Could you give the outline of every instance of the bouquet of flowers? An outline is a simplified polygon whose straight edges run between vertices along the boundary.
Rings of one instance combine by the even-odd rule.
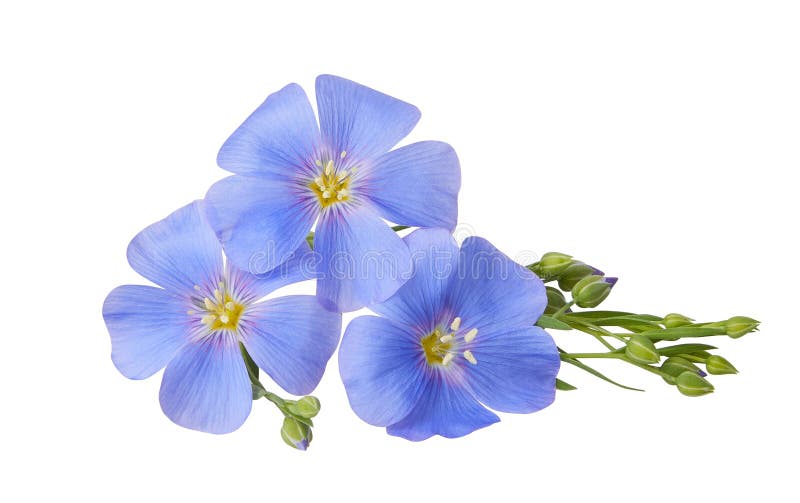
[[[471,236],[459,244],[452,235],[457,223],[460,164],[453,147],[438,141],[424,141],[393,149],[419,121],[420,112],[415,106],[340,77],[321,75],[316,82],[317,116],[302,88],[292,83],[268,97],[220,148],[218,166],[234,174],[212,185],[204,199],[192,202],[141,231],[128,245],[128,261],[134,270],[158,286],[123,285],[110,292],[102,310],[111,339],[113,364],[129,379],[144,379],[165,368],[159,398],[163,412],[178,425],[211,433],[230,433],[244,424],[256,399],[270,401],[284,416],[281,436],[289,446],[305,450],[312,439],[313,420],[321,404],[312,394],[338,346],[338,368],[351,407],[359,419],[414,442],[434,436],[459,437],[499,421],[495,412],[532,413],[552,404],[557,392],[577,389],[557,376],[562,363],[575,366],[613,385],[633,390],[587,364],[594,359],[614,359],[658,376],[685,396],[698,397],[715,390],[708,377],[738,372],[705,338],[719,336],[738,338],[758,329],[759,321],[739,315],[722,321],[699,322],[678,313],[659,315],[597,309],[618,282],[594,266],[559,252],[544,253],[534,264],[518,264],[484,238]],[[558,347],[550,332],[577,330],[594,339],[598,351],[567,352]],[[289,283],[315,279],[316,294],[264,298]],[[298,398],[286,399],[266,388],[259,379],[262,371],[279,387]],[[342,331],[342,313],[368,308],[376,314],[357,317]]]

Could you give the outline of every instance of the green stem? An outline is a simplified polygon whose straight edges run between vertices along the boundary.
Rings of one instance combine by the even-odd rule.
[[[618,359],[623,358],[623,353],[561,353],[561,358],[575,359],[600,358]]]
[[[571,307],[575,304],[574,300],[567,303],[550,316],[553,318],[557,319],[563,314]]]

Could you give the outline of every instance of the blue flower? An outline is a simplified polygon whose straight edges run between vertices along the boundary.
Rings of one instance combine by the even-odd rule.
[[[339,367],[350,404],[358,416],[369,424],[386,427],[389,434],[417,441],[436,435],[450,438],[462,436],[498,421],[498,417],[484,406],[501,412],[530,413],[548,406],[554,400],[556,375],[561,364],[557,349],[550,335],[534,325],[547,304],[544,285],[534,274],[512,261],[482,238],[468,237],[460,251],[449,233],[440,229],[421,229],[404,238],[416,260],[414,275],[391,299],[370,308],[384,317],[364,316],[354,319],[347,327],[339,353]]]
[[[255,273],[266,272],[282,263],[303,241],[316,222],[314,247],[319,256],[317,267],[317,295],[326,307],[341,311],[351,311],[389,298],[404,282],[411,270],[408,248],[382,219],[406,226],[454,228],[457,220],[457,196],[460,186],[460,167],[454,150],[444,142],[424,141],[389,151],[414,128],[421,114],[414,106],[348,80],[324,74],[316,79],[316,95],[319,114],[319,126],[304,90],[294,83],[269,96],[222,146],[218,156],[218,166],[236,174],[213,185],[208,192],[209,219],[231,261],[240,268]]]
[[[341,326],[341,315],[325,310],[313,296],[289,296],[258,302],[264,296],[282,286],[303,279],[301,254],[269,274],[257,277],[241,271],[230,264],[224,264],[221,245],[205,219],[202,200],[177,210],[165,219],[146,228],[133,239],[128,248],[128,261],[135,271],[161,287],[126,285],[114,289],[105,300],[103,314],[112,342],[112,361],[123,375],[132,379],[147,378],[166,366],[160,392],[161,409],[175,423],[188,428],[214,433],[229,433],[242,425],[251,410],[252,400],[251,384],[240,347],[241,342],[257,364],[279,385],[292,394],[307,394],[316,387],[338,342]]]

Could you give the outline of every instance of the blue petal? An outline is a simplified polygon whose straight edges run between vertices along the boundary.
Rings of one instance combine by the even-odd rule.
[[[457,199],[461,181],[459,161],[453,148],[444,142],[426,141],[409,145],[390,152],[380,157],[368,171],[364,191],[378,207],[384,218],[398,224],[422,227],[439,227],[452,230],[456,227],[458,211]]]
[[[252,305],[246,312],[242,320],[242,340],[252,358],[277,384],[290,393],[297,395],[309,394],[318,384],[324,372],[326,365],[336,348],[341,331],[341,314],[325,310],[314,296],[287,296]]]
[[[127,249],[127,256],[131,267],[144,277],[172,292],[184,294],[193,290],[194,285],[214,283],[222,271],[222,248],[204,216],[203,201],[196,201],[174,212],[164,219],[149,226],[134,237]]]
[[[113,290],[106,299],[103,306],[103,316],[111,338],[112,346],[112,361],[122,374],[131,379],[145,379],[164,367],[185,342],[188,331],[187,307],[184,301],[162,289],[146,286],[124,285]]]
[[[419,229],[406,236],[404,240],[409,248],[414,266],[413,276],[394,295],[384,302],[369,307],[375,312],[414,329],[420,333],[429,333],[442,321],[441,317],[445,314],[445,294],[451,275],[457,271],[458,249],[455,241],[449,232],[443,229]]]
[[[319,141],[319,131],[313,111],[305,92],[296,84],[290,84],[279,91],[269,96],[245,121],[230,137],[221,148],[217,159],[219,166],[231,172],[243,175],[285,178],[293,175],[299,170],[306,170],[313,161],[315,148]]]
[[[300,247],[311,228],[318,214],[316,203],[302,189],[283,182],[262,178],[245,177],[237,175],[223,179],[212,186],[206,195],[209,221],[224,247],[227,257],[237,268],[253,274],[261,274],[270,271],[292,257],[293,253]]]
[[[479,332],[470,349],[477,360],[477,365],[471,365],[465,369],[469,384],[478,399],[490,408],[503,412],[528,413],[542,409],[552,403],[555,397],[555,379],[560,366],[560,358],[555,344],[550,335],[539,327],[529,327],[510,331],[484,335]]]
[[[250,413],[252,402],[251,385],[236,337],[231,334],[217,333],[185,346],[167,366],[161,384],[160,401],[163,412],[175,423],[187,428],[219,434],[232,432],[242,425]]]
[[[420,112],[415,106],[351,81],[331,75],[320,75],[316,81],[316,94],[323,142],[337,154],[343,151],[361,160],[370,160],[388,151],[411,131],[420,118]]]
[[[419,399],[424,383],[424,358],[419,340],[408,329],[402,328],[385,319],[372,316],[362,316],[351,321],[346,329],[339,352],[339,370],[352,409],[363,421],[376,426],[386,426],[397,422],[407,416]]]
[[[514,328],[520,328],[534,325],[543,312],[547,302],[544,285],[540,279],[526,268],[514,262],[483,238],[471,237],[466,239],[462,245],[457,274],[451,282],[449,294],[449,303],[453,310],[453,314],[462,318],[461,326],[465,329],[477,328],[480,335],[507,331]]]
[[[438,435],[448,438],[460,437],[499,421],[496,415],[482,406],[462,387],[448,379],[446,373],[438,370],[431,374],[416,406],[404,419],[387,427],[387,432],[391,435],[402,437],[414,441],[424,440],[434,435]]]
[[[342,312],[352,311],[387,299],[409,278],[411,270],[411,260],[407,245],[396,234],[370,207],[363,205],[359,207],[348,206],[332,212],[333,207],[323,214],[315,232],[315,251],[320,254],[320,262],[317,266],[318,273],[317,294],[324,307]]]
[[[303,241],[300,247],[293,253],[289,259],[267,273],[255,275],[240,270],[230,264],[231,273],[231,282],[243,299],[250,301],[258,300],[284,286],[298,282],[315,279],[316,258],[307,242]]]

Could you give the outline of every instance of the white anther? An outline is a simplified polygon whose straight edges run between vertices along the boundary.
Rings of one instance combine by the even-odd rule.
[[[193,315],[197,314],[196,311],[192,310],[190,310],[188,311],[187,312],[188,315]]]
[[[340,158],[344,159],[347,153],[346,151],[342,151],[340,154]]]
[[[467,350],[463,352],[464,359],[465,358],[470,363],[474,365],[478,363],[471,351]]]
[[[207,325],[211,325],[216,319],[216,316],[212,314],[207,314],[209,315],[206,315],[201,318],[201,322]]]
[[[329,160],[326,165],[325,168],[325,174],[329,176],[332,174],[334,167],[334,162],[331,160]]]
[[[222,314],[219,318],[222,323],[225,324],[229,322],[229,316],[226,314]],[[466,356],[466,353],[465,354]]]
[[[460,329],[461,323],[461,319],[460,317],[456,317],[452,322],[450,326],[450,329],[454,331],[458,331]]]
[[[341,201],[341,199],[342,201],[344,196],[340,193],[338,193],[337,196],[337,200]]]
[[[204,305],[207,310],[213,310],[214,308],[214,306],[211,300],[207,297],[205,298],[204,299]]]
[[[234,309],[235,308],[235,304],[231,301],[230,301],[225,304],[225,308],[230,311]]]
[[[315,161],[316,166],[321,167],[322,167],[322,163],[321,160],[318,159],[316,160]]]
[[[454,335],[452,334],[448,334],[441,337],[439,338],[440,342],[445,343],[453,340],[454,339]]]
[[[478,333],[478,329],[477,328],[473,328],[467,332],[464,337],[465,342],[469,343],[470,342],[474,340]]]
[[[347,189],[342,189],[338,191],[338,195],[339,194],[343,197],[347,197],[349,194],[349,190]]]
[[[325,190],[322,194],[322,197],[325,199],[327,199],[331,197],[331,194],[329,190]]]
[[[455,354],[453,353],[447,353],[442,360],[442,365],[447,365],[452,361],[455,356]]]
[[[325,189],[324,181],[323,180],[321,176],[317,176],[314,181],[320,189]]]
[[[194,285],[194,289],[197,291],[201,291],[199,290],[201,289],[199,285]]]
[[[219,303],[222,301],[222,297],[221,292],[217,289],[215,289],[213,293],[214,293],[214,296],[218,303]]]

